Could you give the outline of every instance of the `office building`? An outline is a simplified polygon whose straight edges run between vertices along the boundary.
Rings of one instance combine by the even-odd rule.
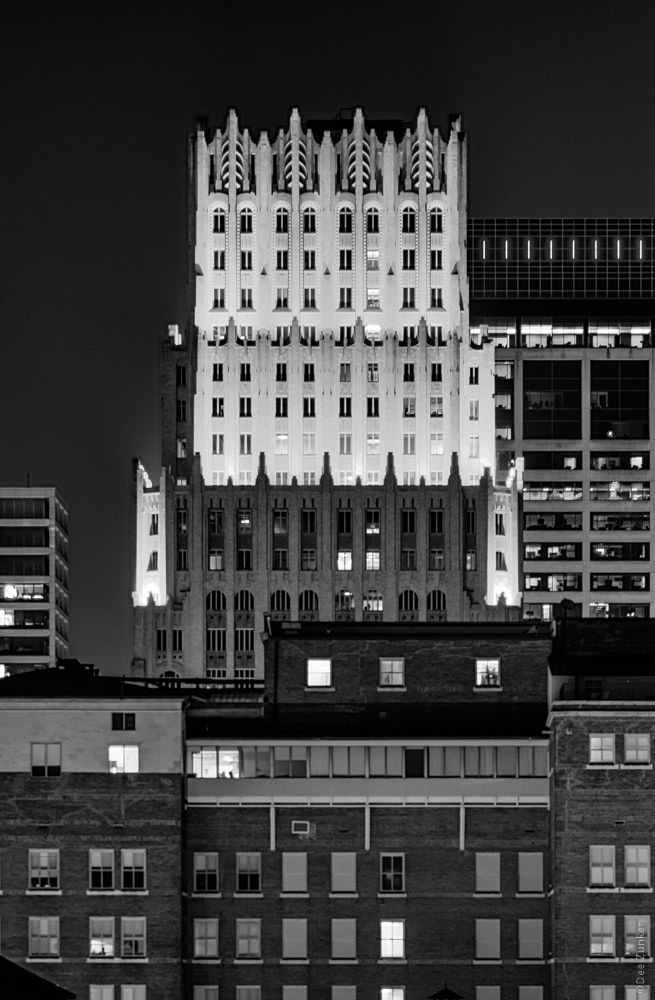
[[[68,511],[64,501],[53,487],[0,487],[0,674],[5,675],[39,667],[54,666],[59,658],[67,655],[69,628],[68,605]]]
[[[652,346],[655,311],[655,222],[651,219],[470,219],[468,241],[472,338],[489,339],[495,346],[497,469],[500,477],[514,467],[522,488],[523,514],[519,541],[522,566],[523,613],[527,617],[546,620],[558,613],[562,598],[571,604],[567,614],[591,618],[648,617],[653,613],[651,531],[651,486],[654,371]]]
[[[466,236],[466,141],[457,118],[444,139],[421,111],[413,123],[365,121],[360,111],[344,121],[302,123],[296,111],[274,140],[263,133],[256,142],[231,111],[221,128],[201,124],[189,143],[189,308],[186,326],[171,326],[162,351],[162,472],[154,485],[145,469],[135,464],[133,545],[134,673],[222,677],[263,677],[263,613],[289,618],[489,621],[518,617],[520,601],[517,540],[518,494],[512,471],[498,486],[494,478],[493,344],[469,335]]]

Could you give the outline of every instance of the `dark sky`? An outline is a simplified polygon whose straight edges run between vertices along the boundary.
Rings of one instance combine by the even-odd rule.
[[[655,6],[651,0],[429,0],[267,0],[196,2],[32,3],[21,0],[5,11],[1,126],[3,171],[0,189],[2,228],[0,358],[0,484],[55,485],[71,508],[71,653],[110,672],[128,672],[131,571],[128,560],[131,458],[139,455],[155,478],[158,454],[158,345],[167,323],[184,320],[185,182],[186,134],[199,113],[221,118],[234,105],[251,132],[278,130],[294,104],[308,117],[333,117],[341,107],[361,105],[370,116],[407,119],[423,104],[431,111],[431,121],[445,127],[449,113],[461,112],[469,138],[470,213],[476,215],[655,215]]]

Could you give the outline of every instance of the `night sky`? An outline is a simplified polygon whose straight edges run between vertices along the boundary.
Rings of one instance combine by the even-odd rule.
[[[158,475],[158,350],[167,322],[184,322],[186,135],[198,114],[222,120],[228,107],[237,106],[244,127],[273,135],[296,105],[306,117],[335,117],[340,108],[361,105],[370,117],[409,119],[422,104],[443,130],[451,113],[461,113],[469,139],[469,213],[482,216],[655,216],[655,6],[651,0],[517,0],[394,0],[277,0],[135,3],[16,3],[5,13],[2,102],[2,306],[0,372],[0,485],[56,485],[71,510],[71,654],[108,672],[128,673],[131,576],[129,545],[131,458],[138,455],[155,479]]]

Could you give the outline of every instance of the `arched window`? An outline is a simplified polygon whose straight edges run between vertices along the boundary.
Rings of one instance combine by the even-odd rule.
[[[417,593],[412,590],[403,590],[399,596],[399,612],[418,612],[419,602]]]
[[[241,590],[235,594],[235,611],[250,611],[254,610],[254,598],[252,593],[247,590]]]
[[[160,674],[160,677],[165,678],[178,678],[179,674],[175,671],[170,670],[166,670]]]
[[[439,208],[432,208],[430,212],[430,233],[443,233],[443,211]]]
[[[444,592],[440,590],[431,590],[427,596],[427,616],[428,620],[437,621],[442,621],[446,620],[446,596]]]
[[[226,214],[224,210],[220,209],[215,209],[213,212],[213,217],[212,228],[214,233],[225,233],[226,221]]]
[[[348,207],[343,207],[339,210],[338,221],[338,229],[339,233],[352,233],[353,229],[353,215],[352,210]]]
[[[416,232],[416,213],[414,209],[410,207],[404,207],[402,214],[402,233],[407,234],[412,234]]]
[[[206,599],[206,609],[209,611],[217,612],[226,610],[226,598],[224,593],[219,590],[213,590],[208,593]]]
[[[303,590],[299,596],[299,612],[318,612],[319,608],[319,602],[318,595],[313,590]]]
[[[353,593],[347,590],[340,590],[335,595],[335,612],[341,612],[354,611],[355,605]]]
[[[271,593],[270,602],[270,608],[271,612],[283,612],[290,611],[290,607],[291,603],[289,593],[283,590],[277,590]]]
[[[366,213],[366,232],[370,234],[375,234],[379,233],[380,214],[377,209],[369,209]]]
[[[240,214],[240,232],[247,234],[253,232],[253,211],[249,208],[244,208]]]
[[[311,234],[316,232],[316,211],[312,208],[307,208],[303,214],[303,229],[305,233]]]
[[[280,234],[289,233],[289,214],[287,210],[283,208],[281,208],[276,211],[276,222],[275,229],[276,233]]]
[[[371,588],[363,595],[363,612],[383,612],[383,596],[377,589]]]

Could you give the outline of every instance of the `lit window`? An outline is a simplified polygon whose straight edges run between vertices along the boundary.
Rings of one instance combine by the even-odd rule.
[[[307,919],[282,919],[282,933],[283,937],[282,946],[282,957],[285,959],[306,959],[307,955]]]
[[[29,957],[54,958],[59,956],[59,917],[41,917],[29,917]]]
[[[379,663],[379,685],[384,687],[403,686],[405,682],[404,679],[404,667],[405,663],[404,658],[380,658]]]
[[[405,989],[402,985],[397,987],[382,987],[380,990],[380,1000],[405,1000]]]
[[[384,920],[380,922],[380,957],[392,959],[404,959],[405,955],[405,935],[404,920]]]
[[[500,687],[500,659],[476,659],[476,687]]]
[[[405,891],[405,875],[404,866],[405,858],[403,854],[382,854],[380,858],[380,892],[385,893],[401,893]]]
[[[624,957],[642,960],[650,957],[650,915],[630,916],[626,915],[624,919]]]
[[[650,846],[644,845],[642,846],[625,846],[625,887],[649,887],[651,882]]]
[[[261,955],[261,921],[258,919],[236,919],[236,959],[258,959]]]
[[[307,660],[306,679],[306,683],[308,687],[329,687],[331,684],[331,659],[310,659]]]
[[[237,853],[237,862],[236,891],[239,893],[259,893],[261,890],[261,855],[258,853]]]
[[[603,735],[589,735],[589,763],[599,765],[613,765],[615,762],[615,736],[611,734]]]
[[[218,957],[218,919],[194,919],[194,957],[199,958],[207,958]]]
[[[28,889],[33,890],[59,890],[59,850],[41,850],[29,849],[29,876]]]
[[[218,892],[219,884],[219,867],[218,853],[214,852],[206,853],[202,852],[194,853],[194,874],[193,891],[197,893],[214,893]]]
[[[365,568],[369,571],[378,571],[380,568],[380,551],[367,551],[365,559]]]
[[[55,777],[61,775],[61,743],[31,743],[31,774],[35,777]]]
[[[139,769],[139,747],[132,745],[111,745],[108,750],[109,764],[109,769],[111,774],[128,773],[138,773]]]
[[[114,850],[89,850],[89,888],[96,891],[109,890],[113,890],[114,886]]]
[[[369,433],[366,437],[366,451],[368,455],[380,455],[380,437],[379,433]]]
[[[288,433],[285,432],[275,433],[275,454],[280,455],[288,455]],[[249,450],[246,454],[251,454]]]
[[[337,569],[343,571],[352,571],[352,550],[339,550],[337,556]]]
[[[114,926],[114,917],[90,917],[89,922],[90,943],[89,952],[91,958],[114,957],[115,953]]]
[[[626,733],[624,736],[624,764],[649,764],[651,755],[650,742],[650,734]]]
[[[605,957],[614,957],[615,953],[615,917],[610,915],[597,915],[589,917],[590,939],[590,956],[599,955]]]

